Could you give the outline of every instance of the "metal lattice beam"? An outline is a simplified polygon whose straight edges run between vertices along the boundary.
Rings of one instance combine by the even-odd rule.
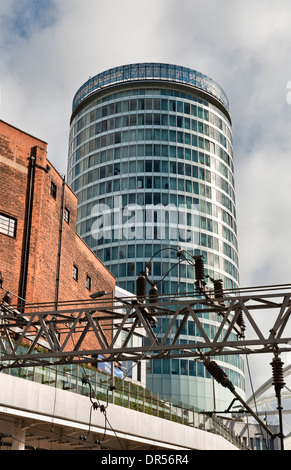
[[[160,297],[156,303],[151,303],[147,300],[141,303],[134,299],[119,299],[115,301],[103,299],[89,305],[85,302],[81,305],[61,305],[57,311],[46,306],[31,309],[22,314],[4,302],[0,309],[0,361],[2,368],[23,367],[39,365],[75,363],[93,363],[98,356],[105,356],[107,361],[139,361],[144,359],[184,357],[200,358],[205,355],[209,356],[282,352],[291,351],[291,330],[290,326],[291,302],[291,291],[285,291],[284,287],[279,289],[274,286],[235,294],[230,294],[218,299],[211,295],[194,297],[189,295],[183,298]],[[140,331],[144,332],[143,346],[129,346],[132,336]],[[183,327],[191,320],[195,328],[195,336],[188,337],[186,344]],[[93,337],[96,347],[91,349],[86,348],[86,338],[89,333]],[[23,352],[23,343],[27,343],[27,350]]]

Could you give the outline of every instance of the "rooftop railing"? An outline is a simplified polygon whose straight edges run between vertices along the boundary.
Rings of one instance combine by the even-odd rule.
[[[104,71],[93,77],[90,77],[88,81],[82,85],[74,96],[72,109],[74,111],[79,104],[93,92],[113,84],[125,83],[131,81],[138,81],[153,80],[178,82],[190,85],[205,91],[213,96],[221,102],[228,111],[229,106],[228,99],[223,90],[214,80],[199,72],[185,67],[171,64],[157,63],[138,63],[136,64],[130,64],[112,68],[108,70]]]

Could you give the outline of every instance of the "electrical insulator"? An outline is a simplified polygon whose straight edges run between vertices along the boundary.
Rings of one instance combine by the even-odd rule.
[[[196,281],[204,281],[205,277],[204,267],[204,263],[203,256],[202,256],[195,258],[195,271]]]
[[[275,387],[276,392],[283,388],[285,386],[284,377],[283,364],[284,364],[279,357],[274,357],[272,363],[271,363],[273,375],[273,381],[272,383]]]
[[[233,385],[225,373],[215,361],[210,360],[210,358],[206,358],[203,362],[203,363],[207,370],[214,379],[223,386],[233,391],[234,390],[234,386]]]
[[[156,285],[154,285],[150,288],[149,293],[149,302],[150,304],[154,304],[157,303],[158,299],[158,294],[159,296],[158,290]],[[151,313],[152,312],[156,312],[156,309],[154,308],[150,308]]]
[[[240,328],[242,332],[241,336],[243,337],[244,336],[244,332],[246,328],[243,316],[243,314],[244,313],[240,312],[237,318],[237,323]]]
[[[146,297],[146,284],[147,282],[144,273],[140,273],[137,279],[136,289],[137,291],[137,299],[142,302],[144,302]]]
[[[156,285],[154,284],[153,284],[149,291],[149,304],[156,304],[158,300],[158,290]],[[151,307],[151,305],[149,305],[149,309],[148,309],[150,314],[149,318],[150,324],[153,326],[151,327],[156,327],[157,325],[157,318],[152,315],[156,313],[156,311],[157,311],[155,307]]]
[[[213,281],[214,285],[214,290],[215,298],[222,298],[224,294],[223,289],[223,284],[222,280],[215,280]]]

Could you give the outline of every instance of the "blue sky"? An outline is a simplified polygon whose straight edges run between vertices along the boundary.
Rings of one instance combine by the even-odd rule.
[[[11,11],[10,24],[11,33],[22,38],[27,40],[34,34],[53,24],[57,19],[54,4],[51,0],[41,0],[41,7],[39,0],[23,0],[20,2],[14,2],[15,4],[14,9]]]
[[[19,45],[19,40],[30,41],[32,37],[42,32],[46,28],[53,25],[54,21],[57,21],[57,11],[54,2],[50,0],[42,0],[41,2],[38,0],[11,0],[8,2],[2,2],[0,6],[0,14],[1,12],[0,22],[2,31],[1,34],[1,47],[10,50],[18,43]]]
[[[145,3],[134,0],[9,0],[0,0],[0,45],[1,49],[0,76],[1,95],[0,114],[2,119],[48,142],[48,158],[61,173],[66,173],[69,124],[73,95],[88,78],[108,68],[132,62],[147,61],[174,63],[195,69],[214,79],[228,94],[233,126],[241,283],[242,286],[288,283],[291,278],[291,188],[290,184],[291,164],[291,105],[287,98],[288,90],[287,85],[291,78],[291,0],[203,0],[149,0]]]

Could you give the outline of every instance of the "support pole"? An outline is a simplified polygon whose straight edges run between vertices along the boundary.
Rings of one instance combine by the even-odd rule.
[[[277,398],[277,407],[279,415],[279,427],[280,431],[278,436],[280,439],[281,446],[281,450],[284,450],[284,444],[283,423],[282,412],[283,408],[281,402],[281,390],[285,385],[284,379],[283,364],[284,364],[278,356],[275,356],[271,364],[273,372],[273,384],[275,389],[275,393]]]
[[[25,443],[26,431],[21,428],[21,421],[15,423],[14,431],[13,435],[12,444],[11,450],[25,450]]]

